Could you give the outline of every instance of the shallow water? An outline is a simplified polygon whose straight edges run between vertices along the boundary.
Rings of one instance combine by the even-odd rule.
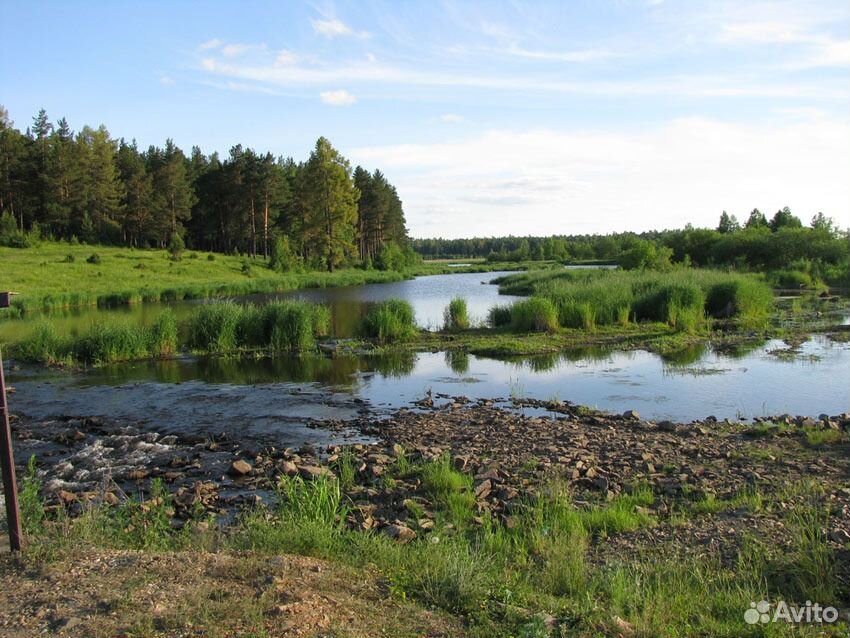
[[[385,411],[409,405],[429,391],[480,398],[526,397],[544,400],[558,399],[614,412],[636,409],[644,418],[688,421],[713,415],[719,418],[739,418],[786,413],[813,416],[850,411],[850,344],[834,343],[822,336],[807,341],[791,359],[768,354],[785,345],[778,340],[736,355],[719,354],[707,349],[695,349],[668,360],[644,351],[625,352],[584,349],[556,355],[500,360],[456,353],[411,353],[388,357],[368,357],[244,359],[191,358],[117,365],[76,374],[27,368],[11,370],[6,374],[17,390],[11,398],[11,411],[34,417],[97,415],[145,423],[163,432],[190,432],[207,435],[224,432],[251,440],[269,441],[279,445],[296,445],[305,440],[320,440],[323,434],[306,427],[315,419],[350,419],[370,407]]]
[[[358,322],[372,304],[391,298],[400,298],[408,301],[413,305],[417,325],[429,329],[439,329],[443,323],[443,313],[450,300],[459,296],[466,299],[472,323],[480,323],[484,321],[490,308],[499,304],[509,304],[519,297],[499,295],[497,286],[488,285],[491,280],[510,273],[508,270],[485,273],[467,273],[426,276],[400,282],[320,289],[307,289],[276,294],[251,295],[232,298],[237,301],[261,304],[280,299],[298,299],[329,305],[332,313],[332,330],[334,337],[352,337]],[[213,300],[194,300],[156,304],[139,304],[109,308],[84,307],[53,312],[48,317],[59,333],[74,336],[88,329],[92,323],[108,318],[114,318],[138,325],[150,325],[160,314],[164,308],[170,308],[179,320],[186,318],[201,303],[207,303]],[[28,335],[36,316],[23,319],[0,321],[0,342],[18,340]]]

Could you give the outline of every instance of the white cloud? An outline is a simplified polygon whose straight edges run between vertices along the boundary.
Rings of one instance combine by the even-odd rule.
[[[516,45],[513,45],[504,50],[504,53],[514,56],[530,59],[569,62],[587,62],[614,57],[617,55],[613,52],[605,49],[587,49],[563,52],[525,49]]]
[[[349,152],[354,162],[380,167],[393,179],[404,199],[409,225],[414,236],[449,235],[453,236],[603,232],[697,225],[714,226],[722,209],[741,216],[754,207],[770,212],[787,205],[805,220],[820,209],[844,226],[850,225],[850,155],[847,142],[850,131],[848,121],[821,117],[813,119],[785,118],[753,126],[700,118],[677,119],[648,132],[621,134],[593,131],[491,131],[479,136],[447,143],[363,147]]]
[[[356,103],[356,97],[347,91],[342,89],[338,90],[320,92],[320,98],[323,103],[333,106],[347,106]]]
[[[441,120],[448,123],[461,123],[466,119],[461,115],[451,113],[447,113],[440,116]]]
[[[202,69],[218,76],[279,86],[327,84],[344,82],[375,83],[397,86],[415,86],[425,88],[457,88],[527,92],[544,92],[598,96],[639,96],[752,97],[784,97],[826,99],[847,99],[847,88],[831,88],[807,81],[779,83],[746,76],[692,74],[645,79],[601,80],[588,79],[573,81],[565,80],[558,74],[530,76],[419,70],[363,61],[357,61],[339,64],[297,64],[279,65],[261,56],[246,62],[224,58],[206,57],[200,61]]]
[[[275,66],[285,66],[294,64],[299,60],[298,55],[291,51],[283,49],[283,50],[278,51],[274,61]]]
[[[168,75],[162,75],[159,80],[162,85],[167,86],[171,86],[175,84],[175,80],[170,76]]]
[[[223,43],[220,39],[215,38],[204,42],[200,44],[198,48],[201,50],[207,50],[219,48]]]
[[[250,52],[258,52],[265,51],[267,48],[265,44],[255,44],[233,43],[221,45],[220,47],[220,51],[223,56],[230,58],[238,57],[246,54]]]
[[[340,36],[350,36],[364,39],[370,37],[369,33],[365,31],[356,31],[340,20],[335,18],[327,19],[312,19],[311,24],[315,32],[326,37],[332,38]]]

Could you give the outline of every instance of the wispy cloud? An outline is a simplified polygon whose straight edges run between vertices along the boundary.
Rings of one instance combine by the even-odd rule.
[[[448,123],[460,123],[464,122],[465,118],[461,115],[456,114],[452,113],[447,113],[440,116],[441,120]]]
[[[311,25],[316,33],[329,38],[333,38],[343,36],[357,37],[363,39],[369,38],[370,34],[366,31],[356,31],[348,25],[340,20],[335,18],[325,18],[321,19],[311,19]]]
[[[512,45],[501,51],[507,54],[523,58],[535,60],[542,60],[568,62],[586,62],[617,57],[617,54],[612,51],[605,49],[586,49],[571,51],[557,51],[535,50],[523,48],[517,45]]]
[[[162,75],[159,80],[160,84],[164,85],[165,86],[171,86],[175,84],[175,79],[168,75]]]
[[[342,89],[338,90],[320,92],[320,98],[323,103],[333,106],[347,106],[356,103],[356,97],[347,91]]]
[[[848,94],[846,89],[828,89],[823,86],[803,81],[778,83],[747,75],[698,75],[664,76],[639,80],[603,80],[587,79],[572,81],[560,79],[558,74],[537,74],[533,77],[516,75],[414,69],[374,62],[357,61],[338,64],[302,64],[276,65],[274,59],[257,59],[246,62],[210,56],[200,59],[201,69],[216,76],[286,87],[300,85],[347,83],[365,83],[430,88],[491,90],[525,92],[575,94],[597,96],[657,96],[671,95],[701,97],[806,97],[822,99],[832,98],[845,99]]]

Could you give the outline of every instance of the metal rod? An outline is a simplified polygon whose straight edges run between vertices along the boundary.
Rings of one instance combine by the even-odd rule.
[[[9,533],[10,547],[13,552],[21,551],[23,538],[20,514],[11,434],[2,357],[0,352],[0,410],[2,410],[2,421],[0,421],[0,464],[2,464],[2,478]]]

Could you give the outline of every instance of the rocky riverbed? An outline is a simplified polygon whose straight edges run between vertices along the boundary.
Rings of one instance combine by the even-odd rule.
[[[818,418],[783,415],[746,422],[718,421],[712,417],[687,423],[645,421],[634,410],[615,416],[565,402],[469,400],[463,397],[428,396],[390,415],[362,415],[352,420],[313,421],[309,426],[353,439],[351,444],[317,447],[309,443],[297,448],[276,448],[271,441],[244,447],[236,433],[222,433],[212,438],[161,434],[140,425],[97,418],[37,420],[12,419],[19,473],[33,455],[48,505],[74,515],[93,505],[115,506],[127,497],[144,496],[154,478],[162,480],[172,494],[175,526],[202,510],[218,516],[225,526],[240,509],[272,503],[280,476],[299,476],[306,480],[340,474],[344,462],[350,475],[343,486],[349,508],[348,526],[387,534],[403,542],[431,533],[436,515],[418,474],[403,468],[448,454],[455,468],[469,476],[476,521],[493,518],[510,527],[529,497],[555,480],[569,486],[576,508],[602,504],[641,486],[651,488],[655,499],[644,512],[654,523],[631,533],[597,539],[592,552],[598,560],[624,552],[656,548],[693,553],[712,553],[733,560],[746,535],[781,546],[785,540],[783,508],[790,507],[788,486],[806,478],[818,479],[829,515],[824,531],[836,555],[841,581],[850,586],[850,414],[822,415]],[[747,507],[740,497],[746,493],[773,503],[767,508]]]

